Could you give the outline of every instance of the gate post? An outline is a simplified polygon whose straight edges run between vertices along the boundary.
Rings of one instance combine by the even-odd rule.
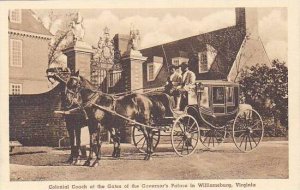
[[[125,53],[125,54],[122,58],[122,65],[123,71],[122,75],[124,83],[125,83],[124,88],[123,86],[125,92],[127,91],[131,91],[137,89],[142,89],[134,92],[142,92],[143,84],[143,64],[147,59],[147,57],[142,56],[141,52],[134,50],[129,51],[131,52]],[[126,127],[122,134],[125,134],[122,138],[125,143],[133,143],[132,138],[132,127]]]
[[[142,55],[139,51],[135,51],[131,50],[130,53],[126,54],[122,57],[122,63],[124,80],[125,84],[124,89],[126,91],[130,91],[143,88],[143,64],[147,59],[147,57],[142,56]]]
[[[90,77],[90,67],[93,50],[91,46],[85,42],[80,40],[76,41],[74,41],[71,45],[62,51],[67,57],[67,67],[71,69],[72,72],[76,72],[78,70],[80,71],[80,75],[89,80],[91,80]]]

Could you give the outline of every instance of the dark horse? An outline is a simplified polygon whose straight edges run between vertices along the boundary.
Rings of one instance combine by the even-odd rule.
[[[135,121],[144,124],[141,128],[146,139],[147,145],[145,160],[149,160],[153,152],[153,132],[151,127],[145,127],[151,125],[152,119],[155,118],[164,117],[165,107],[155,101],[151,100],[151,98],[141,94],[132,94],[123,96],[117,99],[110,95],[97,91],[93,85],[87,80],[80,76],[79,75],[79,71],[71,76],[67,83],[67,94],[69,93],[74,96],[75,94],[80,96],[82,101],[80,106],[84,111],[87,117],[87,122],[90,132],[90,137],[91,149],[87,164],[94,166],[98,165],[101,155],[100,126],[104,126],[111,133],[114,144],[113,157],[120,157],[120,129]],[[97,159],[90,163],[93,157],[92,152],[95,152]]]
[[[81,128],[87,125],[86,122],[86,118],[82,110],[78,110],[76,111],[75,111],[71,114],[64,114],[65,118],[66,126],[70,139],[71,151],[71,153],[67,161],[68,163],[73,164],[78,164],[80,156],[79,155],[79,150],[81,150],[82,157],[86,157],[86,150],[85,146],[80,146],[81,144]],[[66,111],[77,107],[79,102],[81,102],[80,97],[70,97],[71,94],[67,94],[66,91],[66,85],[67,81],[71,74],[69,70],[67,69],[66,69],[51,68],[47,69],[47,76],[50,82],[52,79],[58,82],[62,89],[61,95],[62,109],[62,110]]]

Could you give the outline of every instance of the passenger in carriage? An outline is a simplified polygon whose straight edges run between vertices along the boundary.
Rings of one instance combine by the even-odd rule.
[[[187,63],[185,62],[181,64],[182,76],[182,83],[180,87],[178,88],[181,93],[180,104],[180,111],[183,111],[184,109],[188,104],[188,93],[193,92],[195,88],[196,75],[195,74],[193,71],[189,70],[189,67]]]
[[[170,68],[171,75],[168,77],[166,86],[165,87],[165,92],[174,98],[175,105],[175,109],[179,109],[180,97],[180,93],[178,89],[182,83],[182,77],[180,73],[179,68],[178,66],[172,65]]]

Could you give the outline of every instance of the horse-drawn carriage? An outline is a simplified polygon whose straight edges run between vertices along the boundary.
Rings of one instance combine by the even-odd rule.
[[[153,90],[142,94],[131,92],[122,94],[118,96],[97,91],[90,82],[82,77],[77,73],[66,81],[60,76],[55,74],[47,75],[65,84],[65,100],[70,103],[69,110],[60,112],[64,114],[70,114],[74,111],[81,111],[82,115],[86,118],[90,131],[90,138],[99,135],[99,125],[105,123],[109,130],[113,136],[114,144],[114,149],[113,156],[120,157],[120,136],[117,127],[124,126],[133,126],[133,141],[135,146],[142,152],[146,153],[145,159],[149,159],[159,143],[162,132],[170,136],[173,149],[180,156],[187,156],[192,154],[196,149],[199,141],[206,147],[213,148],[219,145],[225,141],[229,134],[231,134],[234,144],[240,151],[247,152],[251,151],[258,146],[263,137],[264,129],[262,120],[259,114],[250,105],[244,104],[240,104],[239,95],[239,84],[226,81],[197,81],[194,88],[191,89],[188,94],[188,103],[183,112],[178,113],[173,110],[169,96],[161,91]],[[97,143],[90,146],[100,146],[94,149],[99,153],[96,154],[98,160],[101,145],[97,136]],[[48,70],[57,73],[56,69]]]
[[[258,113],[249,105],[239,103],[239,84],[226,81],[197,81],[194,92],[190,92],[188,103],[183,113],[176,112],[169,106],[166,115],[162,121],[157,121],[153,123],[152,127],[155,127],[155,138],[154,148],[158,145],[160,140],[161,132],[168,135],[169,132],[170,134],[172,146],[175,152],[180,156],[186,156],[191,154],[195,151],[199,140],[206,148],[214,148],[223,143],[230,133],[236,146],[241,152],[249,152],[256,148],[262,139],[264,130],[262,119]],[[145,141],[142,135],[140,126],[134,124],[133,131],[133,141],[135,146],[142,152],[144,153]],[[166,105],[172,105],[167,103]]]

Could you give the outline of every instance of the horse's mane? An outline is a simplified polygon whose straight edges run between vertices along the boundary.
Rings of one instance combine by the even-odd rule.
[[[93,91],[97,91],[97,88],[88,80],[81,76],[80,75],[80,79],[82,83],[83,88]]]

